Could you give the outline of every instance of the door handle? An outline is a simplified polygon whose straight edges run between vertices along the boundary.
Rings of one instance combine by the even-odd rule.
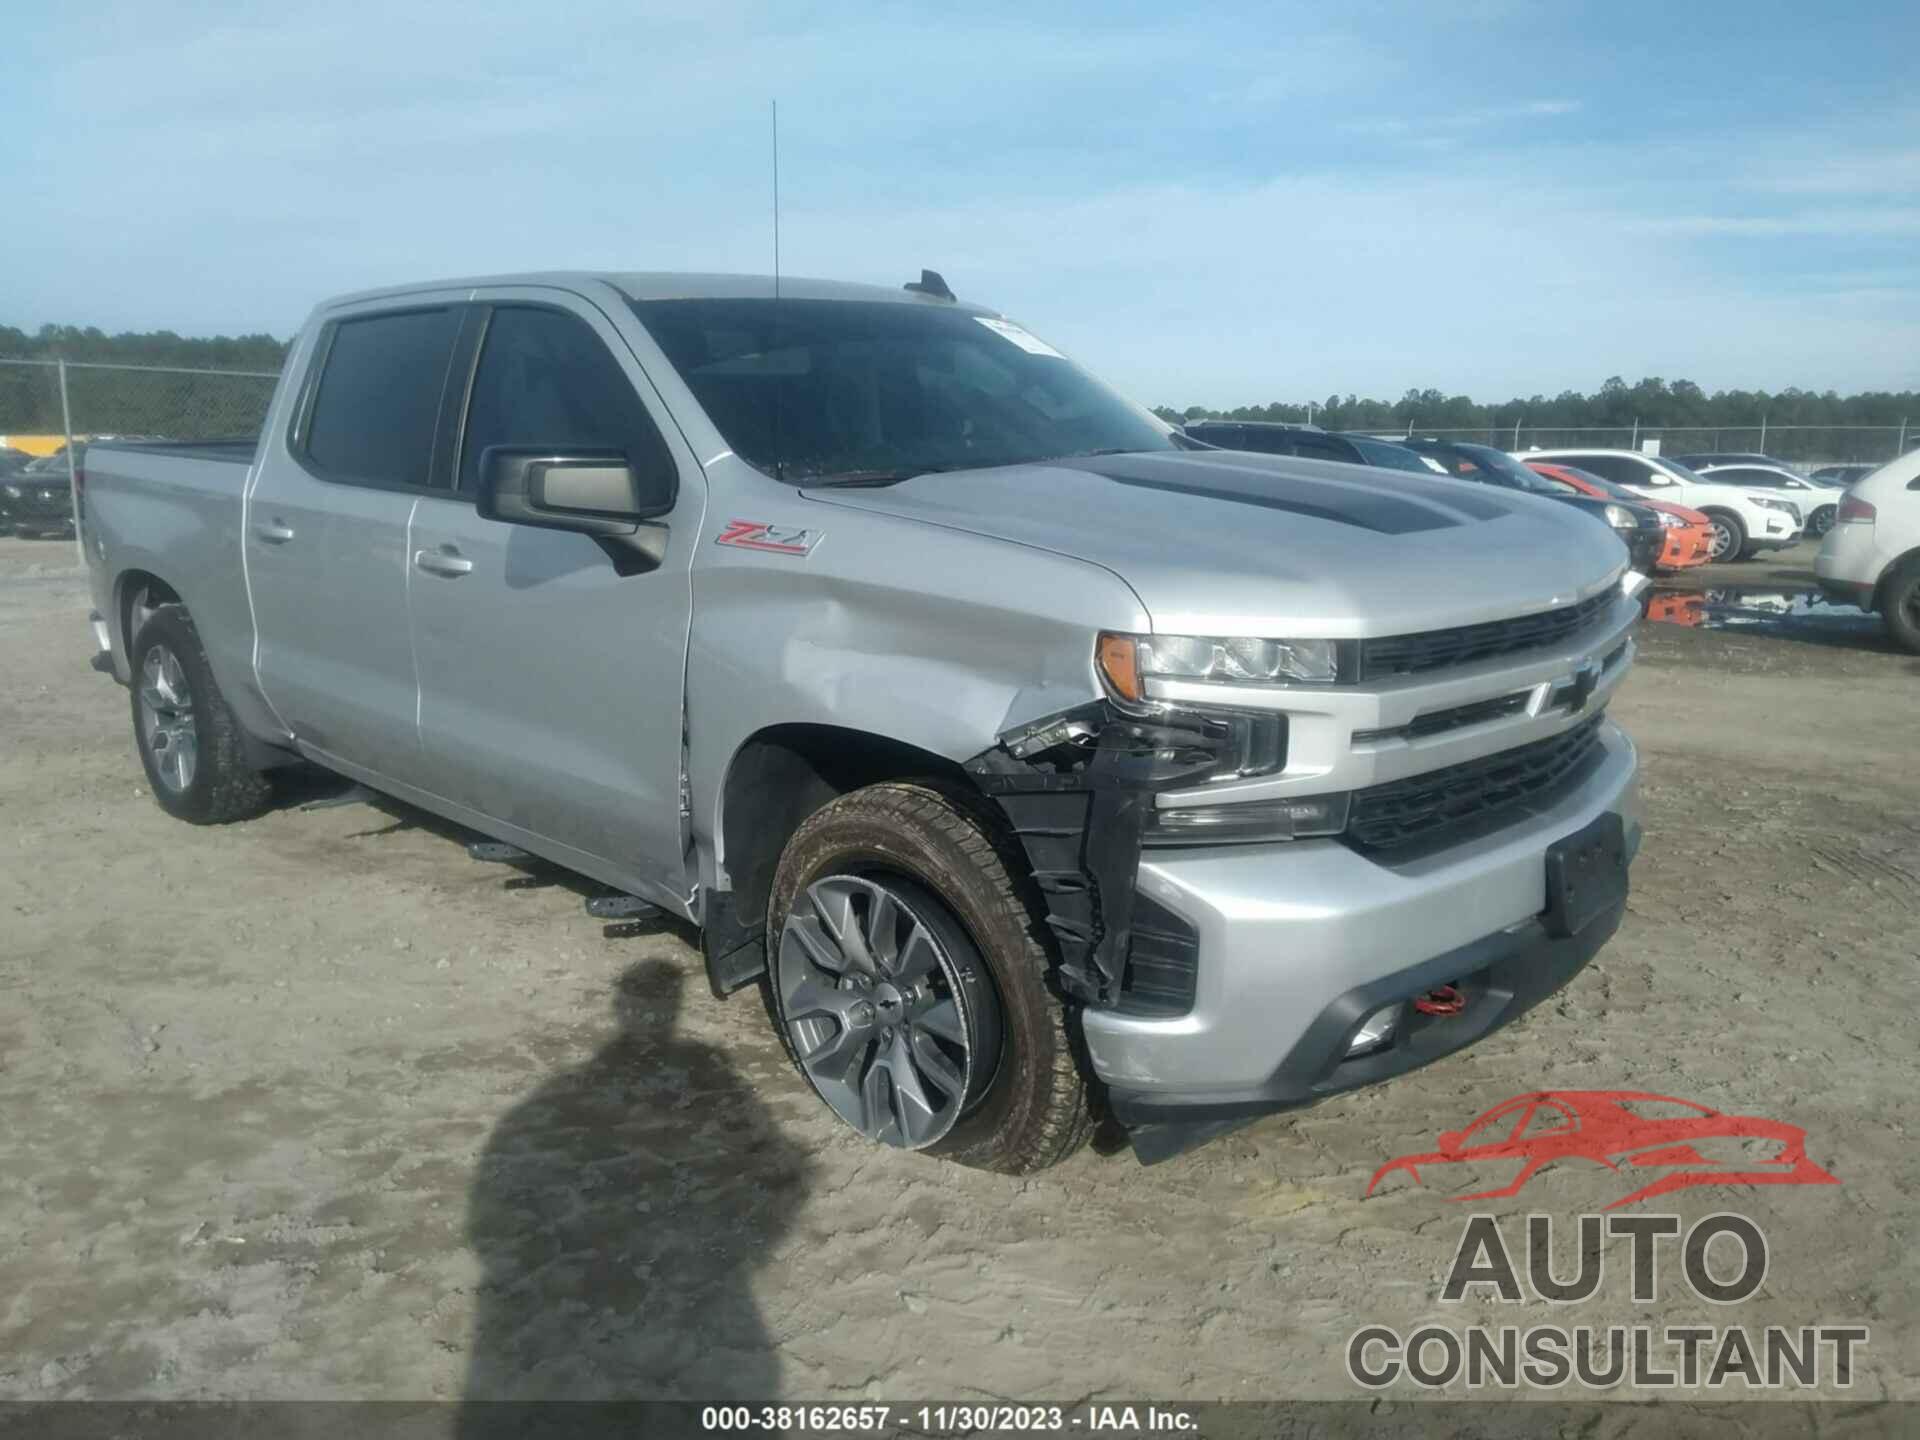
[[[255,536],[264,543],[278,545],[294,539],[295,531],[276,517],[273,521],[257,523],[254,527]]]
[[[457,578],[472,572],[473,562],[460,556],[449,547],[443,547],[439,550],[417,550],[414,555],[414,566],[424,572],[447,578]]]

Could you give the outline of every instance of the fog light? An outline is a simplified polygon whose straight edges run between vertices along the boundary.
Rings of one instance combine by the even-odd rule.
[[[1381,1009],[1368,1018],[1350,1042],[1345,1053],[1346,1059],[1370,1053],[1383,1048],[1391,1042],[1396,1028],[1400,1006],[1396,1004]]]

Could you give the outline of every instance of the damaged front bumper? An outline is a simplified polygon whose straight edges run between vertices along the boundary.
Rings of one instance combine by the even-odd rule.
[[[1566,984],[1611,936],[1625,907],[1622,898],[1571,934],[1556,934],[1548,908],[1548,848],[1609,815],[1617,816],[1628,857],[1639,843],[1635,751],[1626,736],[1608,721],[1601,727],[1602,758],[1579,786],[1481,838],[1403,863],[1380,863],[1335,840],[1146,854],[1139,869],[1139,892],[1192,927],[1198,938],[1197,984],[1191,1011],[1165,1019],[1090,1007],[1082,1016],[1088,1055],[1141,1159],[1163,1159],[1263,1114],[1310,1104],[1343,1090],[1393,1077],[1481,1039]],[[1348,1056],[1356,1034],[1369,1017],[1398,1005],[1399,1022],[1385,1045]],[[1465,999],[1457,1014],[1425,1015],[1410,1003],[1445,984]]]

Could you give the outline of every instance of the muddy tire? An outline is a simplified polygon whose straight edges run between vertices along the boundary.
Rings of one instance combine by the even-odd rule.
[[[171,603],[152,612],[140,629],[131,649],[131,708],[137,748],[155,800],[171,816],[196,824],[228,823],[258,814],[272,794],[267,777],[248,765],[241,730],[219,690],[189,614],[183,606]]]
[[[1905,560],[1886,580],[1880,603],[1884,622],[1891,640],[1910,652],[1920,653],[1920,555]]]
[[[1023,890],[1024,865],[1016,846],[969,795],[934,782],[885,782],[838,797],[803,822],[782,851],[768,910],[769,975],[763,991],[775,1027],[801,1075],[838,1116],[870,1138],[996,1172],[1022,1175],[1054,1165],[1084,1144],[1093,1129],[1087,1086],[1076,1060],[1069,1011],[1047,984],[1051,962],[1035,907]],[[868,1113],[857,1093],[890,1052],[875,1039],[870,1049],[854,1052],[855,1025],[884,1025],[889,1014],[864,1004],[866,994],[903,1015],[889,969],[906,970],[904,945],[877,966],[878,987],[855,995],[855,1009],[872,1019],[808,1021],[820,980],[855,974],[836,957],[811,973],[828,901],[852,894],[866,916],[877,903],[889,908],[888,932],[919,921],[940,960],[930,985],[905,985],[908,1006],[942,1003],[955,1044],[940,1041],[953,1064],[943,1077],[937,1054],[931,1079],[947,1086],[953,1109],[916,1125],[884,1102]],[[890,1078],[871,1088],[901,1112]],[[855,1057],[829,1069],[822,1057],[837,1049]],[[908,922],[893,921],[894,904],[909,912]],[[926,1033],[915,1029],[913,1045],[925,1045]]]

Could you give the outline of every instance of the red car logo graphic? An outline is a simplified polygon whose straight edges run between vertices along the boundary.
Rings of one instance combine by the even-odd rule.
[[[716,539],[716,544],[780,554],[803,556],[808,554],[819,537],[819,531],[772,526],[765,523],[735,519],[728,522]]]
[[[1550,1162],[1572,1159],[1594,1162],[1630,1180],[1648,1174],[1648,1182],[1604,1207],[1609,1210],[1701,1184],[1839,1184],[1837,1178],[1807,1157],[1803,1128],[1759,1117],[1723,1114],[1697,1103],[1649,1093],[1625,1091],[1548,1091],[1518,1095],[1485,1112],[1463,1130],[1443,1133],[1435,1151],[1399,1157],[1378,1168],[1368,1186],[1369,1196],[1388,1175],[1401,1172],[1421,1184],[1421,1169],[1445,1165],[1513,1165],[1518,1171],[1507,1185],[1447,1199],[1461,1202],[1513,1196]]]

